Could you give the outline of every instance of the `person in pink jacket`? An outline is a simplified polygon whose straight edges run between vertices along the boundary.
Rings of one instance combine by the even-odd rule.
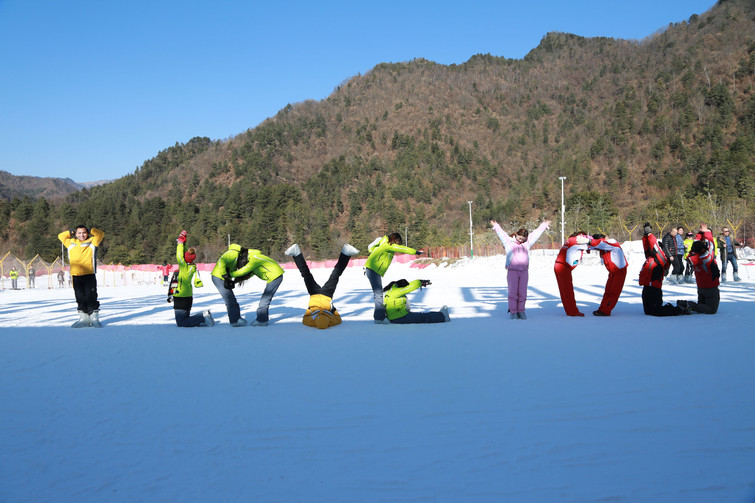
[[[508,304],[511,319],[526,319],[525,310],[528,283],[529,251],[545,230],[549,228],[551,222],[547,220],[541,223],[539,227],[530,234],[527,229],[521,228],[515,233],[510,235],[503,231],[499,224],[492,219],[490,222],[506,250],[506,267],[508,271],[507,279],[508,285]]]

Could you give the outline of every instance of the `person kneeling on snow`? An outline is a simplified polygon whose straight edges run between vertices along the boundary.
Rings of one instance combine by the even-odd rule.
[[[641,269],[639,277],[639,284],[643,286],[642,299],[644,314],[662,317],[690,314],[689,310],[679,306],[674,306],[668,303],[663,304],[662,283],[669,266],[669,261],[653,233],[649,223],[644,224],[644,235],[642,241],[646,260]]]
[[[324,329],[341,324],[341,316],[331,301],[334,294],[340,277],[346,268],[352,256],[357,254],[358,250],[349,244],[343,246],[337,262],[327,282],[322,287],[316,282],[302,254],[298,244],[294,244],[285,251],[285,255],[292,256],[301,274],[310,297],[308,307],[302,320],[303,325]]]
[[[392,282],[384,288],[384,304],[386,312],[386,316],[390,323],[401,324],[434,323],[441,323],[450,321],[450,318],[447,306],[443,306],[440,311],[434,312],[414,312],[410,311],[409,302],[405,295],[411,292],[431,284],[430,280],[416,280],[409,282],[404,279]]]
[[[190,313],[193,302],[193,296],[192,277],[194,277],[193,286],[198,288],[203,286],[195,264],[196,253],[194,248],[184,249],[187,238],[187,233],[184,229],[177,239],[176,257],[179,267],[177,285],[172,293],[175,319],[177,326],[182,327],[211,326],[215,323],[209,309],[200,314],[191,315]]]
[[[707,314],[716,314],[720,301],[719,283],[720,272],[715,260],[715,248],[712,234],[705,224],[701,224],[701,229],[698,235],[700,239],[693,241],[688,258],[693,265],[697,287],[698,298],[697,302],[678,300],[676,305],[686,310]]]

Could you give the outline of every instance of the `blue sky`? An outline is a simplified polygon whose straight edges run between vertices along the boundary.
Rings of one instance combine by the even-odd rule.
[[[199,135],[222,140],[252,128],[290,103],[325,99],[340,83],[383,62],[400,62],[422,57],[443,64],[460,64],[479,53],[522,59],[549,31],[640,40],[660,29],[711,9],[715,0],[637,0],[627,2],[589,0],[473,1],[466,4],[457,1],[311,2],[152,0],[110,1],[0,0],[0,169],[18,175],[69,177],[80,182],[116,178],[126,175],[165,148]]]

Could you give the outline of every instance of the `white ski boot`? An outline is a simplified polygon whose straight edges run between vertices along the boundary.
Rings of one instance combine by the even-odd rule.
[[[343,254],[351,257],[356,255],[360,252],[356,248],[349,244],[344,244],[341,253],[344,253]]]
[[[102,324],[99,319],[99,310],[95,310],[90,316],[89,318],[90,322],[90,326],[97,328],[102,328]]]
[[[285,255],[290,256],[296,256],[301,254],[301,250],[298,244],[293,244],[292,246],[287,249],[284,253]]]
[[[234,327],[241,327],[246,326],[248,325],[247,321],[243,318],[239,318],[236,322],[229,323]]]
[[[79,310],[78,312],[79,316],[79,320],[74,323],[70,326],[73,328],[82,328],[90,326],[90,316],[83,311]]]
[[[210,311],[211,310],[207,310],[202,313],[204,318],[204,320],[203,325],[206,326],[210,327],[214,325],[214,320]]]
[[[723,283],[727,281],[726,278],[726,273],[722,273],[721,276],[721,281],[719,282]]]
[[[250,326],[257,327],[263,327],[268,326],[268,322],[266,321],[262,322],[255,319],[250,323],[249,324]]]
[[[733,275],[733,278],[735,282],[737,282],[742,281],[738,274],[738,273],[735,272]]]
[[[443,315],[444,315],[445,321],[445,322],[449,322],[450,321],[450,317],[449,313],[448,306],[444,305],[440,310]]]

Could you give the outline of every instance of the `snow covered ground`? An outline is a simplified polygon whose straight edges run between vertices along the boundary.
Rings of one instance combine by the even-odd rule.
[[[76,318],[72,289],[0,290],[0,502],[211,501],[295,502],[428,501],[501,502],[755,502],[755,266],[740,265],[743,282],[723,284],[719,314],[661,318],[643,316],[637,280],[642,254],[629,254],[630,270],[621,300],[610,319],[590,316],[601,299],[607,272],[593,255],[574,271],[576,298],[586,318],[566,318],[560,305],[551,256],[533,252],[526,321],[508,320],[503,257],[480,258],[422,269],[394,262],[385,279],[431,279],[433,285],[412,295],[413,309],[450,307],[452,323],[420,326],[373,325],[370,289],[360,266],[347,269],[334,298],[345,322],[324,332],[301,325],[301,318],[308,298],[297,270],[288,270],[271,309],[271,326],[230,328],[221,299],[204,272],[206,287],[195,291],[195,310],[211,308],[219,324],[211,328],[177,329],[162,285],[99,287],[104,329],[70,329]],[[255,279],[237,293],[247,318],[252,320],[263,284]],[[695,285],[665,286],[664,299],[695,298]],[[318,269],[314,276],[323,282],[330,270]]]

